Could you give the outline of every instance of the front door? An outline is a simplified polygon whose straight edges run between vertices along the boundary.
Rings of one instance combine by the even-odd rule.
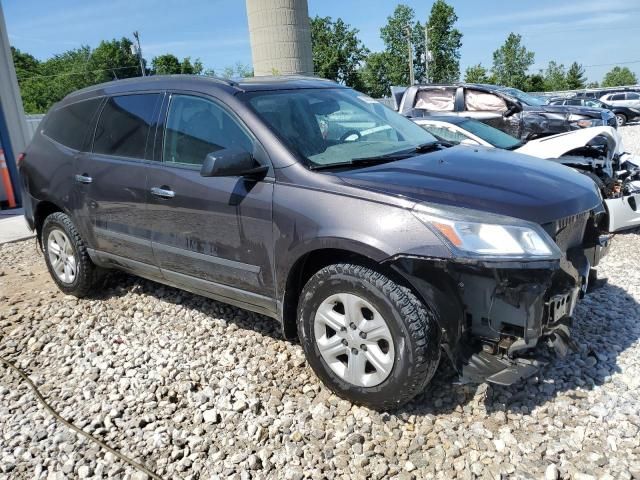
[[[197,292],[207,292],[231,303],[243,302],[268,308],[272,308],[274,291],[272,266],[273,262],[272,201],[274,184],[271,175],[262,180],[251,180],[240,177],[201,177],[200,170],[203,162],[208,153],[231,147],[246,149],[262,164],[268,164],[266,153],[243,125],[225,106],[210,98],[172,93],[167,109],[165,125],[156,144],[156,154],[162,161],[150,167],[147,185],[151,194],[148,207],[152,220],[152,244],[155,257],[164,276],[169,282]]]
[[[75,179],[77,183],[79,214],[87,220],[82,223],[88,226],[89,243],[98,251],[112,256],[112,260],[131,260],[149,265],[155,264],[151,248],[150,227],[146,214],[147,191],[146,187],[149,145],[151,141],[154,121],[158,113],[161,93],[145,93],[110,97],[105,103],[97,123],[92,148],[89,152],[79,154],[76,165]]]

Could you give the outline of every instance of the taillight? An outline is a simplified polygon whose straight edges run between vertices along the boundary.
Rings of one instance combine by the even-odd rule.
[[[26,157],[26,153],[23,152],[18,155],[16,163],[19,168],[22,162],[25,158]]]

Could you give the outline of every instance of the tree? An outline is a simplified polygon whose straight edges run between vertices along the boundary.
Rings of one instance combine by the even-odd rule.
[[[171,54],[165,54],[154,57],[151,62],[152,68],[151,72],[155,75],[160,75],[179,74],[181,69],[180,61],[175,55]]]
[[[530,75],[527,77],[526,84],[524,90],[528,92],[544,92],[546,88],[545,82],[545,78],[542,72]]]
[[[453,7],[449,5],[443,0],[435,0],[427,23],[428,39],[427,51],[431,53],[432,58],[429,62],[428,81],[446,83],[457,81],[460,75],[460,69],[459,64],[462,33],[453,27],[458,18]]]
[[[424,75],[424,64],[422,60],[425,49],[424,28],[421,23],[414,21],[415,14],[414,10],[406,5],[398,4],[395,9],[393,14],[387,18],[387,24],[381,28],[381,37],[385,45],[385,60],[388,62],[385,67],[385,77],[391,85],[408,85],[410,81],[409,70],[409,59],[413,63],[415,79],[420,80]],[[382,58],[377,55],[374,59],[376,67],[384,67],[376,63]],[[412,49],[409,51],[408,39],[411,40]],[[389,95],[388,90],[384,95]]]
[[[373,52],[367,58],[364,66],[359,72],[362,91],[375,98],[380,98],[390,96],[390,88],[392,84],[392,80],[389,76],[389,70],[388,65],[391,60],[387,52]]]
[[[465,71],[464,82],[471,83],[489,83],[490,81],[487,69],[480,64],[479,64],[468,67]]]
[[[142,74],[138,57],[132,50],[133,41],[123,36],[120,40],[101,41],[99,45],[90,53],[88,65],[93,77],[91,84],[104,82],[119,79],[141,76]]]
[[[554,61],[550,61],[544,74],[544,83],[545,91],[556,91],[563,90],[567,89],[567,85],[565,69],[563,64],[558,64]]]
[[[225,67],[221,76],[226,79],[237,78],[244,78],[253,76],[253,69],[249,65],[245,65],[239,62],[234,66],[229,66]]]
[[[602,87],[612,87],[628,85],[636,85],[638,82],[636,75],[630,71],[628,67],[622,67],[616,66],[606,74],[602,82]]]
[[[570,66],[567,72],[566,77],[566,83],[568,89],[580,89],[585,88],[586,82],[584,67],[576,62],[573,62]]]
[[[34,57],[28,53],[24,53],[17,49],[11,47],[12,56],[21,93],[24,108],[26,113],[37,113],[43,110],[45,106],[41,104],[41,100],[39,94],[42,89],[42,83],[44,79],[41,76],[41,63]]]
[[[527,78],[527,70],[534,62],[534,53],[526,49],[522,44],[522,39],[521,35],[511,32],[507,38],[504,44],[493,53],[493,63],[492,72],[496,79],[497,84],[522,89],[526,88]]]
[[[352,87],[359,88],[360,77],[358,75],[358,69],[360,65],[366,58],[369,52],[358,38],[358,30],[351,27],[339,18],[334,22],[330,17],[322,17],[316,16],[310,20],[314,68],[314,72],[318,75]]]
[[[203,65],[199,59],[197,59],[192,63],[190,57],[185,57],[181,62],[174,54],[163,54],[152,59],[152,68],[151,73],[155,75],[184,74],[190,74],[201,75],[204,69]]]

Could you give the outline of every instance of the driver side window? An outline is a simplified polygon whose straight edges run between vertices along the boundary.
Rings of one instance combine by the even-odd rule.
[[[248,152],[253,152],[252,141],[231,115],[214,102],[203,98],[185,95],[173,95],[169,107],[165,129],[163,147],[163,159],[165,163],[185,165],[201,166],[209,153],[228,148],[241,148]]]

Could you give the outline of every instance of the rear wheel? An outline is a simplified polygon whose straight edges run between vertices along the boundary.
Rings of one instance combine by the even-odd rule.
[[[299,304],[298,329],[308,362],[321,380],[335,393],[348,400],[374,408],[385,409],[398,407],[423,391],[437,369],[440,357],[440,332],[433,313],[407,288],[398,284],[385,275],[370,268],[352,264],[337,264],[323,268],[309,280],[303,290]]]
[[[100,271],[92,262],[87,252],[86,246],[76,229],[69,216],[61,212],[55,212],[47,217],[44,222],[41,235],[42,244],[48,269],[54,281],[64,293],[82,297],[91,292],[98,279]]]
[[[623,126],[626,124],[627,120],[626,116],[623,114],[615,114],[617,126]]]

